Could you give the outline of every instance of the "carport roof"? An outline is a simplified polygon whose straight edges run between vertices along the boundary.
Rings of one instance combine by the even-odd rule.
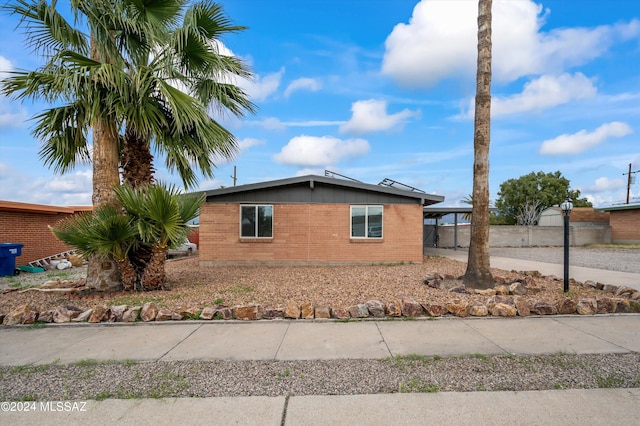
[[[448,214],[454,213],[471,214],[472,212],[472,207],[457,207],[424,207],[424,219],[438,219]],[[498,208],[493,207],[489,208],[490,212],[496,212]]]

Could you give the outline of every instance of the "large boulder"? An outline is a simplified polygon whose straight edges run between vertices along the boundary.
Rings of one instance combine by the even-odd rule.
[[[438,303],[423,303],[422,306],[429,317],[439,317],[444,315],[448,313],[447,305]]]
[[[25,318],[29,313],[33,311],[33,310],[27,303],[15,309],[5,316],[3,323],[5,325],[13,325],[22,324]]]
[[[303,319],[314,319],[315,311],[315,307],[313,303],[309,301],[306,301],[300,304],[300,317]]]
[[[91,314],[88,319],[89,324],[90,323],[99,323],[107,319],[109,309],[106,306],[100,305],[96,306],[94,306],[94,307]]]
[[[379,301],[377,300],[370,300],[366,302],[366,305],[369,313],[374,317],[379,318],[385,317],[385,308],[383,304]]]
[[[71,319],[78,317],[82,312],[82,310],[74,306],[68,305],[63,306],[56,307],[53,317],[54,323],[66,323],[71,321]]]
[[[576,312],[577,302],[572,299],[566,298],[557,303],[557,306],[556,304],[558,314],[573,314]]]
[[[578,301],[576,309],[579,315],[592,315],[597,313],[597,303],[596,299],[592,298],[583,298]]]
[[[286,318],[292,319],[296,319],[300,318],[301,312],[300,306],[297,302],[293,301],[290,301],[287,305],[285,309],[284,316]]]
[[[461,299],[453,299],[446,305],[449,312],[453,315],[459,317],[465,317],[469,316],[470,311],[470,307],[469,303]]]
[[[418,317],[423,315],[424,311],[421,305],[413,298],[408,296],[404,296],[401,301],[402,305],[402,315],[406,317]]]
[[[244,320],[257,320],[262,319],[263,310],[261,304],[251,304],[247,305],[236,306],[234,309],[234,315],[237,319]]]
[[[155,321],[159,312],[159,308],[155,303],[151,302],[146,302],[143,306],[140,313],[140,316],[143,322]]]
[[[397,300],[392,300],[386,305],[385,309],[385,313],[387,316],[394,317],[400,317],[402,314],[402,305],[401,301]]]
[[[366,304],[356,304],[358,305],[353,305],[348,308],[349,315],[353,318],[365,318],[369,317],[369,311]]]
[[[517,315],[517,310],[514,306],[502,303],[497,303],[491,306],[490,312],[492,316],[509,317],[513,317]]]

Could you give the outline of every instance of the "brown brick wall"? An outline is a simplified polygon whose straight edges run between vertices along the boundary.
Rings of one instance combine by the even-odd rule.
[[[570,216],[570,222],[609,222],[610,214],[609,212],[604,212],[596,211],[590,207],[580,207],[572,209]]]
[[[274,204],[273,239],[239,239],[239,203],[208,203],[201,209],[200,224],[200,260],[205,264],[209,262],[254,263],[354,263],[389,262],[422,262],[422,205],[384,205],[384,238],[380,240],[359,240],[350,238],[350,206],[346,204]]]
[[[70,249],[55,237],[47,226],[54,226],[61,220],[72,215],[65,213],[57,213],[51,214],[32,212],[20,212],[0,211],[0,242],[23,244],[22,254],[16,258],[16,266],[25,265],[32,261],[59,253]]]
[[[611,211],[610,220],[610,224],[612,231],[612,242],[640,243],[640,209],[636,209],[634,210],[629,210]]]

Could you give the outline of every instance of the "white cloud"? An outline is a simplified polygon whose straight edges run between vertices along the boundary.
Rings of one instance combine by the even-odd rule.
[[[569,67],[581,65],[603,54],[617,37],[630,38],[639,32],[637,21],[613,26],[601,26],[593,28],[563,28],[545,32],[541,30],[550,11],[544,9],[532,0],[520,1],[494,1],[492,10],[493,78],[498,82],[510,82],[522,76],[562,72]],[[477,1],[453,1],[423,0],[415,6],[409,24],[401,23],[396,25],[385,42],[386,49],[381,71],[406,86],[430,86],[443,79],[462,76],[470,78],[475,74],[477,54]]]
[[[316,79],[308,78],[300,78],[293,81],[289,84],[285,90],[284,95],[285,97],[289,97],[292,93],[298,90],[308,90],[314,92],[318,91],[321,87],[321,84]]]
[[[592,148],[600,144],[609,138],[616,137],[623,137],[634,132],[628,124],[621,122],[610,122],[602,125],[592,132],[587,132],[586,130],[582,130],[574,134],[564,134],[549,140],[543,141],[539,153],[545,155],[574,154],[582,152]]]
[[[276,92],[280,84],[282,76],[285,70],[282,67],[279,71],[261,76],[256,74],[253,80],[239,79],[237,83],[249,96],[254,101],[263,101]]]
[[[353,133],[358,134],[386,130],[396,127],[400,127],[410,118],[418,116],[419,112],[406,109],[398,113],[389,115],[386,110],[387,106],[387,101],[370,99],[356,102],[352,104],[351,110],[353,114],[350,120],[339,128],[341,133]]]
[[[19,102],[13,102],[7,97],[0,95],[0,128],[17,127],[27,127],[28,114],[26,110],[21,106]],[[14,70],[14,66],[10,60],[0,55],[0,80],[9,77],[9,73]]]
[[[292,138],[282,149],[278,154],[274,155],[274,160],[279,163],[307,167],[315,167],[333,165],[344,159],[366,155],[370,150],[370,145],[365,139],[348,139],[344,140],[329,136],[324,136],[320,137],[303,135]]]
[[[537,112],[576,100],[592,97],[597,94],[597,90],[592,81],[581,73],[569,74],[565,73],[558,76],[550,75],[544,75],[525,84],[522,92],[508,97],[492,96],[491,115],[495,117],[532,111]],[[468,110],[455,118],[463,118],[472,119],[474,115],[474,99],[470,99]]]
[[[61,206],[76,205],[92,205],[92,169],[85,169],[62,175],[53,175],[47,178],[37,177],[25,173],[6,164],[0,163],[0,199],[12,201]]]
[[[588,186],[583,190],[593,192],[601,192],[615,190],[627,187],[626,186],[626,181],[620,178],[611,179],[607,177],[601,177],[596,179],[593,185]]]
[[[343,121],[319,120],[295,121],[281,121],[274,117],[269,117],[262,120],[256,121],[245,121],[244,124],[250,126],[260,127],[266,130],[284,130],[288,127],[323,127],[338,126],[346,123]]]

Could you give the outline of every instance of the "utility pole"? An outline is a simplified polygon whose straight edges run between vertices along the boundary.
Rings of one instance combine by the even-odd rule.
[[[629,204],[630,198],[630,189],[632,181],[632,174],[639,173],[640,171],[640,170],[637,170],[632,172],[632,163],[629,163],[628,173],[623,173],[623,175],[628,175],[627,183],[626,204]]]
[[[234,187],[236,186],[237,176],[236,171],[236,167],[234,164],[234,169],[233,176],[229,176],[233,178],[233,185]]]

